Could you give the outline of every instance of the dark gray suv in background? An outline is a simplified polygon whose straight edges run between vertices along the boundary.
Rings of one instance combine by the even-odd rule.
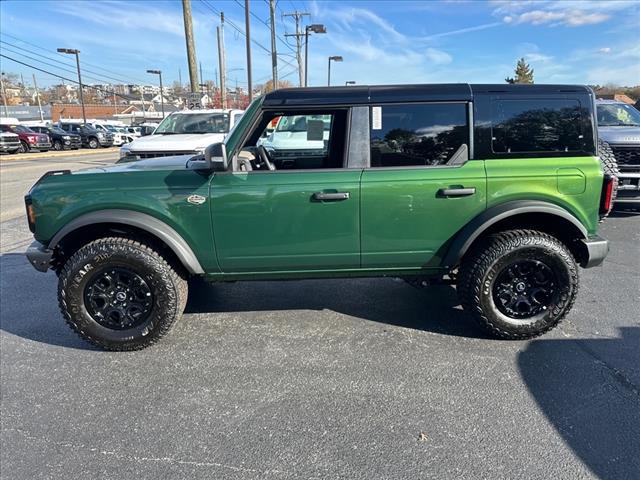
[[[640,112],[632,106],[615,100],[596,100],[599,138],[609,144],[617,161],[619,172],[618,178],[619,182],[616,203],[640,208]]]

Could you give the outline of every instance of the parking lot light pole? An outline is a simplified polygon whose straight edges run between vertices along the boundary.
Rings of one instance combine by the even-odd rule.
[[[79,86],[79,94],[82,110],[83,122],[86,123],[86,119],[85,106],[83,98],[83,86],[81,76],[80,66],[79,59],[79,55],[80,51],[76,49],[57,48],[57,52],[61,53],[70,54],[74,54],[76,58],[77,69]]]
[[[313,24],[305,26],[305,55],[304,78],[304,87],[308,86],[308,48],[309,34],[310,32],[317,33],[322,33],[322,34],[326,33],[326,27],[322,24]]]
[[[152,74],[157,74],[159,77],[160,91],[161,101],[161,105],[162,116],[163,120],[165,117],[164,104],[163,91],[162,74],[161,70],[147,70],[147,73]]]
[[[327,86],[331,86],[331,61],[338,62],[342,62],[344,57],[340,56],[329,56],[328,59],[328,81]]]

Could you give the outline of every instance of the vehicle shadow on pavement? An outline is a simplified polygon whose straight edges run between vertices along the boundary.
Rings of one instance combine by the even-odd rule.
[[[530,342],[525,350],[519,354],[518,363],[523,379],[542,411],[564,440],[591,471],[601,479],[639,478],[640,465],[640,327],[621,328],[621,338],[562,339],[538,340]]]
[[[400,280],[388,278],[355,278],[349,279],[245,282],[210,284],[203,282],[193,282],[190,286],[190,293],[185,313],[239,312],[297,310],[328,310],[355,318],[401,327],[431,332],[445,335],[475,338],[491,338],[461,307],[455,290],[452,286],[441,285],[420,289],[415,288]]]
[[[23,253],[5,253],[0,255],[0,329],[4,332],[37,342],[53,345],[86,350],[100,350],[81,339],[66,325],[58,308],[56,289],[58,280],[53,272],[43,274],[33,269]]]

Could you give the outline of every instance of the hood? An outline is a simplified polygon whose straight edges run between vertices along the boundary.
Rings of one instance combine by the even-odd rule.
[[[598,137],[610,144],[621,144],[640,145],[640,127],[630,126],[609,126],[605,127],[598,127]]]
[[[170,134],[166,135],[160,134],[153,135],[136,138],[133,142],[128,144],[129,150],[133,152],[158,151],[193,151],[201,149],[211,144],[221,142],[225,139],[225,134]]]
[[[177,155],[173,156],[162,157],[131,162],[118,163],[108,166],[85,169],[72,172],[72,175],[81,174],[110,173],[133,173],[143,171],[165,171],[188,170],[187,163],[189,159],[193,158],[193,155]]]

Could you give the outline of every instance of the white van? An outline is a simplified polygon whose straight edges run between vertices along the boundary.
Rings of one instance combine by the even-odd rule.
[[[123,145],[120,150],[120,158],[130,160],[149,158],[174,155],[202,153],[207,146],[217,142],[221,142],[242,116],[245,111],[229,109],[209,109],[205,110],[185,110],[171,113],[162,121],[151,135],[136,138],[130,143]]]

